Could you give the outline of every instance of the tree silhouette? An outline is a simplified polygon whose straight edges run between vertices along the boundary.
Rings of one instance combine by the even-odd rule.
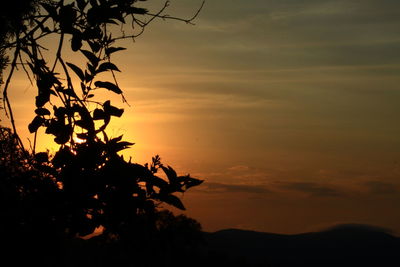
[[[34,12],[38,5],[38,0],[21,0],[19,1],[11,1],[7,3],[7,8],[2,8],[0,11],[0,82],[1,80],[2,72],[6,66],[8,59],[6,55],[6,50],[5,48],[9,39],[15,37],[14,33],[19,31],[23,25],[26,18]]]
[[[13,36],[2,48],[12,51],[10,70],[3,87],[3,105],[13,129],[1,128],[1,179],[2,205],[11,207],[2,215],[9,218],[1,223],[3,231],[38,233],[42,236],[60,237],[64,239],[91,234],[97,227],[103,227],[104,234],[118,240],[143,240],[160,231],[158,206],[162,203],[166,203],[184,211],[184,205],[176,193],[182,193],[194,186],[200,185],[203,181],[187,175],[178,175],[172,167],[162,164],[159,156],[152,157],[152,163],[142,165],[125,160],[119,153],[134,144],[119,137],[109,137],[106,131],[112,117],[122,117],[124,109],[115,106],[110,100],[100,101],[97,92],[104,91],[118,95],[126,102],[115,75],[121,70],[112,61],[113,54],[126,49],[117,45],[119,40],[139,37],[153,20],[157,18],[179,20],[191,24],[204,3],[192,18],[184,19],[163,14],[169,4],[168,0],[160,11],[154,12],[138,6],[144,0],[98,0],[48,1],[42,0],[36,12],[24,18],[24,25],[15,28]],[[27,151],[18,136],[8,92],[16,66],[21,66],[37,89],[33,119],[27,128],[35,135],[31,153]],[[36,139],[39,128],[44,128],[46,134],[52,135],[59,148],[54,155],[44,152],[36,152]],[[44,40],[53,35],[58,39],[53,61],[47,54]],[[64,57],[66,49],[79,54],[84,60],[79,64],[69,61]],[[129,34],[125,29],[117,31],[128,24]],[[164,173],[166,180],[159,176],[160,171]],[[109,79],[105,79],[105,74],[109,74]]]

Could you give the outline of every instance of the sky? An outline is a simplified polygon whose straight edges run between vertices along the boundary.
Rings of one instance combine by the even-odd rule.
[[[396,0],[250,0],[207,0],[194,25],[176,21],[154,21],[134,43],[130,39],[120,43],[128,49],[115,55],[114,60],[122,72],[116,75],[130,107],[117,98],[112,101],[126,109],[123,117],[112,122],[110,133],[114,136],[123,134],[125,139],[137,143],[125,154],[140,163],[150,162],[152,156],[159,154],[164,162],[183,174],[189,173],[193,176],[205,180],[204,184],[190,190],[182,196],[187,209],[185,214],[198,220],[206,231],[235,228],[290,234],[319,230],[339,223],[362,223],[390,229],[400,235],[400,120],[400,2]],[[35,90],[21,73],[17,73],[10,96],[22,139],[34,138],[28,134],[26,126],[34,116],[33,111]],[[201,4],[201,0],[172,0],[167,14],[190,18]],[[141,4],[155,10],[162,7],[163,1],[154,0]],[[49,147],[50,138],[42,137],[38,145],[43,148]],[[2,123],[7,123],[2,112]]]

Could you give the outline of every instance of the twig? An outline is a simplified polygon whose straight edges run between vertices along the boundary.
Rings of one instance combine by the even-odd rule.
[[[199,14],[201,11],[205,3],[205,0],[204,0],[201,5],[197,11],[194,15],[194,16],[188,19],[184,19],[179,17],[176,17],[168,15],[161,15],[161,12],[159,12],[156,14],[147,13],[148,15],[153,16],[153,19],[157,17],[157,18],[166,19],[176,20],[186,22],[186,23],[194,25],[192,22]],[[166,7],[165,7],[161,10],[163,11]],[[167,2],[169,2],[168,0]]]
[[[136,19],[133,14],[132,17],[132,27],[134,30],[134,23],[135,23],[140,27],[140,31],[136,34],[134,33],[130,35],[126,35],[124,34],[121,36],[117,37],[113,39],[115,41],[125,39],[130,39],[130,38],[134,39],[138,37],[144,33],[146,26],[148,26],[154,19],[159,18],[165,20],[175,20],[184,22],[188,24],[194,25],[193,20],[195,20],[196,19],[203,8],[205,4],[205,0],[202,3],[196,12],[191,18],[187,19],[182,18],[168,15],[161,15],[169,6],[170,2],[169,0],[164,3],[164,5],[158,12],[154,14],[150,13],[146,13],[146,15],[152,16],[151,17],[149,21],[142,21],[138,19]]]
[[[23,60],[21,54],[22,53],[18,53],[19,58],[23,69],[29,80],[31,85],[33,86],[33,82],[31,78],[29,73],[25,67],[25,63],[24,65]]]

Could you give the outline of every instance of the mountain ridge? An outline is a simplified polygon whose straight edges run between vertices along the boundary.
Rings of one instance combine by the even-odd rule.
[[[323,266],[400,266],[400,261],[397,255],[400,251],[400,238],[392,234],[390,230],[368,225],[346,224],[339,225],[316,232],[311,232],[296,234],[278,234],[238,229],[226,229],[211,233],[206,233],[206,238],[209,248],[213,251],[217,251],[233,261],[237,260],[244,261],[251,266],[255,265],[260,266],[308,266],[312,265]]]

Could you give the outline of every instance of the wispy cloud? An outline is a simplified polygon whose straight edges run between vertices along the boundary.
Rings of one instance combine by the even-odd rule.
[[[310,196],[317,197],[342,197],[346,195],[344,191],[336,187],[331,185],[315,183],[311,182],[286,182],[284,183],[279,183],[277,184],[277,188],[290,191],[304,193]]]
[[[236,184],[218,183],[214,182],[205,182],[203,186],[202,187],[197,189],[197,191],[200,191],[206,193],[241,193],[262,194],[268,194],[272,193],[272,191],[263,185],[258,185]]]
[[[398,194],[400,191],[400,186],[395,184],[383,181],[376,180],[372,181],[368,181],[362,184],[367,188],[369,194],[385,195],[389,195]]]

